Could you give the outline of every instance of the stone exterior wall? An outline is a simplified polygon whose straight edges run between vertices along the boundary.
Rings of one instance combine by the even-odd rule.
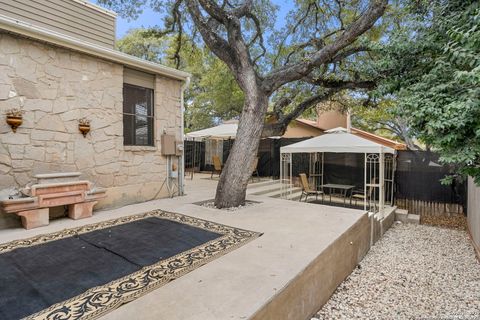
[[[83,173],[82,178],[92,181],[98,186],[108,188],[107,198],[95,208],[115,207],[165,196],[159,189],[165,177],[166,159],[160,153],[160,136],[164,131],[181,139],[181,82],[157,76],[155,86],[155,147],[129,147],[123,145],[123,66],[65,49],[4,33],[0,34],[0,190],[15,187],[22,187],[33,181],[33,175],[40,173],[79,171]],[[23,123],[14,134],[5,121],[5,109],[20,108],[24,110]],[[91,120],[91,131],[85,139],[78,129],[78,119],[85,117]],[[7,217],[1,216],[0,227]]]

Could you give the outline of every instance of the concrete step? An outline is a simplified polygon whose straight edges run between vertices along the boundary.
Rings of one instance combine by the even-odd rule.
[[[420,222],[420,216],[416,214],[412,214],[407,211],[409,210],[402,209],[398,209],[398,207],[395,211],[395,220],[404,223],[419,224]]]
[[[267,184],[253,188],[247,188],[247,193],[255,195],[263,195],[267,193],[274,192],[272,191],[280,190],[280,186],[279,183],[275,183],[277,184]]]
[[[266,194],[263,195],[266,196],[274,198],[280,198],[281,196],[281,191],[279,186],[278,189]],[[295,187],[291,189],[294,194],[302,190],[298,187]]]
[[[272,180],[270,181],[265,181],[254,183],[249,184],[247,189],[247,193],[253,195],[260,195],[268,197],[277,198],[281,198],[280,182],[277,180]],[[285,199],[295,201],[299,201],[300,197],[302,193],[302,189],[299,187],[292,187],[292,193],[287,195]],[[309,199],[313,199],[312,197]]]
[[[397,208],[395,211],[395,220],[403,223],[407,223],[408,210],[400,209]]]
[[[407,219],[407,223],[416,224],[418,225],[420,222],[420,215],[414,214],[408,214]]]
[[[276,198],[280,198],[281,197],[281,193],[280,184],[277,179],[277,183],[272,185],[264,184],[262,186],[252,189],[248,188],[247,190],[248,194],[255,195],[260,195],[268,197]],[[287,195],[288,200],[289,199],[298,200],[301,194],[301,190],[303,190],[299,187],[292,187],[292,194]]]
[[[265,180],[257,182],[255,177],[253,182],[252,180],[248,185],[248,189],[254,189],[266,186],[278,184],[279,182],[279,180],[272,180],[274,179],[269,180]]]
[[[299,201],[300,197],[302,193],[300,192],[295,192],[297,193],[293,193],[291,196],[287,197],[288,200],[297,201]]]
[[[301,188],[298,188],[298,190],[294,190],[291,194],[287,194],[286,198],[285,199],[294,201],[298,201],[299,200],[302,193]]]

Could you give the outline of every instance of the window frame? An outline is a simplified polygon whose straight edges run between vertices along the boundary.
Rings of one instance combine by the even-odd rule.
[[[150,148],[155,147],[156,144],[155,139],[155,90],[151,88],[136,85],[123,82],[123,93],[122,113],[123,135],[123,143],[124,147],[139,147]],[[151,108],[151,115],[148,115],[148,104],[147,107],[147,114],[143,115],[136,113],[129,113],[125,112],[125,105],[126,101],[125,96],[127,87],[135,89],[141,89],[146,91],[150,91]],[[147,141],[151,139],[151,144],[136,144],[136,130],[135,123],[137,116],[146,117],[147,121]],[[125,125],[125,116],[133,118],[133,125],[131,128],[133,132],[129,132],[132,135],[131,144],[126,144]],[[151,123],[151,132],[149,135],[148,125],[150,119]]]

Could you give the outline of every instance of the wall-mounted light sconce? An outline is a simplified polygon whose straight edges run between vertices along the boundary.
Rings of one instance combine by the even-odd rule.
[[[79,120],[79,131],[83,134],[84,138],[90,130],[90,120],[89,120],[86,118],[82,118],[80,119]]]
[[[14,108],[6,111],[6,120],[7,124],[11,127],[13,132],[15,133],[17,128],[23,123],[23,115],[24,111],[18,108]]]

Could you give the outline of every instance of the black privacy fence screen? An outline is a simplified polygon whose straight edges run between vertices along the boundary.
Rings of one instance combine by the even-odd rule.
[[[467,186],[466,181],[454,180],[452,184],[446,185],[442,184],[441,180],[454,172],[452,167],[440,164],[439,155],[433,152],[425,151],[400,151],[397,156],[396,185],[395,199],[398,206],[418,214],[441,214],[462,213],[466,213],[467,193]]]
[[[466,181],[455,180],[449,186],[441,183],[442,179],[453,172],[453,168],[440,163],[438,154],[428,151],[406,151],[402,150],[397,152],[396,161],[396,170],[394,178],[395,190],[394,195],[395,205],[412,213],[425,214],[441,214],[462,213],[466,212],[467,194]],[[364,154],[324,153],[324,184],[331,183],[355,185],[355,189],[362,189],[364,185]],[[280,174],[280,148],[284,146],[302,141],[308,138],[283,138],[275,139],[269,138],[261,140],[258,152],[259,159],[257,169],[260,176],[278,179]],[[193,167],[195,171],[210,171],[213,167],[205,162],[205,142],[185,141],[185,160],[187,176]],[[293,154],[292,175],[297,176],[301,173],[309,174],[309,154]],[[222,160],[223,164],[227,159],[234,140],[223,140]]]

